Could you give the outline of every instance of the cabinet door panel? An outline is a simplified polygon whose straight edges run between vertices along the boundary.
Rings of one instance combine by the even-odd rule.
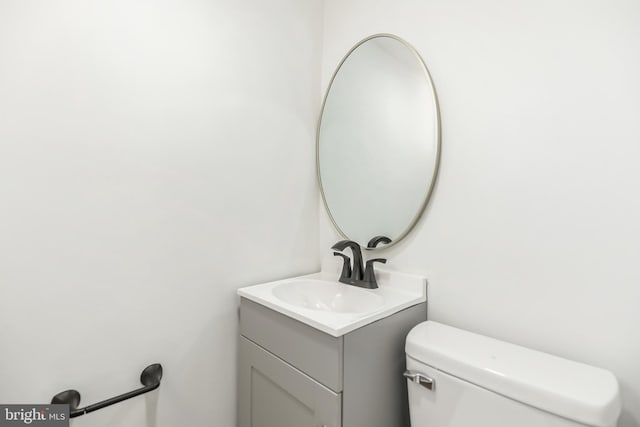
[[[342,367],[343,341],[342,337],[333,337],[310,326],[242,297],[240,310],[241,314],[240,323],[241,335],[273,354],[337,393],[342,392]]]
[[[341,427],[341,395],[335,393],[311,378],[245,338],[240,336],[239,379],[239,427]]]

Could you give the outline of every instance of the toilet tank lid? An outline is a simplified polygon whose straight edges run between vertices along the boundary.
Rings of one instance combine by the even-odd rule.
[[[609,371],[494,339],[431,321],[426,321],[414,327],[407,336],[405,349],[409,357],[441,371],[499,394],[551,413],[591,426],[604,427],[614,425],[621,411],[618,383],[614,375]]]

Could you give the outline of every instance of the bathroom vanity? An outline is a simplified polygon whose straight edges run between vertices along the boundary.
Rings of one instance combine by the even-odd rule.
[[[384,258],[368,256],[364,268],[360,247],[366,248],[370,254],[380,249],[377,245],[394,246],[413,229],[430,199],[439,167],[440,149],[440,115],[435,90],[428,71],[418,52],[404,40],[392,34],[375,34],[357,43],[342,60],[332,78],[324,98],[316,142],[316,164],[322,198],[333,227],[343,239],[331,248],[338,251],[349,248],[353,259],[342,253],[333,253],[344,259],[343,269],[323,266],[320,273],[240,289],[239,386],[239,427],[409,427],[409,419],[406,386],[404,342],[408,331],[427,317],[425,277],[374,268],[372,264],[386,262]]]
[[[293,283],[305,283],[316,280],[324,286],[342,286],[346,291],[354,287],[322,280],[319,274],[241,289],[239,355],[239,427],[403,427],[409,425],[406,383],[402,375],[405,368],[404,342],[407,334],[412,327],[426,319],[426,281],[421,277],[404,275],[396,279],[397,289],[389,283],[394,281],[393,274],[378,273],[382,276],[380,290],[355,290],[381,296],[384,303],[374,307],[369,305],[360,313],[353,313],[348,301],[332,313],[330,307],[314,308],[300,307],[290,298],[288,304],[277,298],[267,301],[277,290]],[[314,299],[307,296],[306,304]]]

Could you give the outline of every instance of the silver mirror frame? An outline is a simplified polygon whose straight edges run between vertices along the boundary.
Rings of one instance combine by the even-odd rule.
[[[399,42],[411,51],[423,69],[429,86],[433,95],[434,109],[436,116],[436,134],[434,162],[434,166],[430,184],[422,203],[406,229],[398,236],[393,238],[391,243],[377,248],[367,248],[363,246],[363,249],[372,250],[376,250],[385,249],[393,246],[404,239],[415,227],[425,211],[435,187],[438,175],[440,165],[441,147],[441,118],[437,93],[430,73],[424,61],[416,49],[407,41],[396,35],[388,33],[377,33],[363,39],[353,46],[342,59],[333,74],[324,95],[316,130],[316,170],[317,178],[324,206],[333,226],[342,238],[349,239],[348,237],[336,222],[329,208],[322,183],[320,171],[320,131],[326,102],[335,78],[345,62],[352,52],[369,40],[376,38],[385,37],[393,39]],[[376,235],[374,231],[372,237]]]

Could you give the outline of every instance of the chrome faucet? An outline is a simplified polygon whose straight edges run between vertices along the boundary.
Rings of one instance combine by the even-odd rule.
[[[370,289],[376,289],[378,287],[373,267],[373,263],[377,262],[386,263],[386,259],[378,258],[366,261],[366,268],[363,273],[363,261],[361,249],[359,244],[350,240],[342,240],[333,245],[332,248],[340,252],[350,247],[353,257],[353,263],[348,256],[339,252],[334,252],[334,256],[339,256],[343,258],[343,267],[339,281],[343,283]]]

